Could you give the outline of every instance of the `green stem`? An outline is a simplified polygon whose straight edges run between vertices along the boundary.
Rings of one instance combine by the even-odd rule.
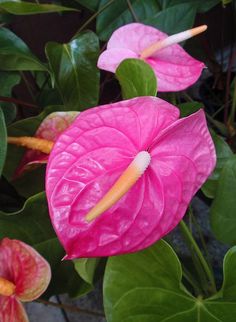
[[[80,32],[92,22],[97,16],[111,4],[116,0],[111,0],[108,2],[96,12],[79,28],[78,33]]]
[[[193,237],[188,227],[184,221],[182,220],[180,223],[180,227],[182,232],[186,239],[191,245],[195,251],[198,258],[202,266],[211,285],[213,293],[217,292],[216,286],[213,274],[199,247]]]
[[[139,22],[139,20],[132,6],[132,5],[129,0],[126,0],[128,6],[132,16],[133,16],[133,17],[135,21],[135,22]]]
[[[198,285],[197,281],[193,278],[192,274],[186,269],[187,268],[183,266],[183,270],[182,272],[183,276],[188,283],[193,287],[196,297],[197,296],[201,294],[201,290],[199,286]]]

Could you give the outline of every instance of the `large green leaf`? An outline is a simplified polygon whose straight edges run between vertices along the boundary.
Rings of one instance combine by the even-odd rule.
[[[7,148],[7,133],[6,129],[5,120],[4,114],[0,106],[0,136],[1,140],[0,145],[0,176],[1,178],[2,171],[4,164],[6,156]]]
[[[15,0],[11,1],[7,1],[1,0],[0,3],[0,13],[4,13],[5,12],[16,15],[30,15],[35,14],[50,13],[55,12],[72,11],[76,11],[76,9],[66,7],[53,4],[42,4],[32,3],[24,1]]]
[[[99,258],[80,258],[82,259],[74,260],[74,262],[75,268],[79,275],[83,280],[89,284],[92,284],[94,279],[95,272],[100,260]]]
[[[142,21],[146,24],[151,25],[169,34],[174,34],[183,31],[192,27],[195,19],[196,11],[196,7],[191,3],[187,2],[187,3],[180,4],[170,7],[155,14]]]
[[[181,283],[181,266],[176,255],[170,246],[165,241],[159,241],[158,243],[147,249],[138,253],[109,258],[104,279],[104,302],[106,315],[108,322],[133,322],[137,321],[142,322],[188,322],[192,321],[205,322],[234,322],[236,311],[236,294],[234,290],[236,286],[235,270],[236,262],[236,253],[234,248],[226,255],[224,268],[225,272],[225,280],[222,289],[214,298],[204,299],[200,296],[197,298],[193,297],[189,292],[185,290]],[[230,285],[232,289],[230,292]]]
[[[211,207],[210,214],[211,212],[211,222],[212,228],[217,238],[225,243],[232,244],[236,244],[236,204],[235,200],[236,192],[236,155],[234,155],[226,162],[222,170],[220,175],[215,198]]]
[[[65,253],[58,240],[51,225],[48,213],[47,201],[44,193],[40,193],[28,199],[22,209],[18,212],[7,214],[9,213],[0,212],[0,239],[6,237],[16,239],[23,241],[37,249],[47,260],[50,264],[52,268],[52,280],[47,295],[48,296],[55,294],[69,292],[72,296],[76,296],[82,294],[90,288],[78,275],[74,269],[73,262],[68,261],[64,262],[61,261],[65,254]]]
[[[222,137],[218,136],[215,132],[211,131],[212,139],[213,139],[216,151],[217,159],[217,163],[213,173],[212,174],[208,179],[204,185],[202,186],[202,190],[205,195],[209,198],[214,198],[216,193],[218,183],[221,172],[223,167],[227,161],[233,154],[233,153],[229,146]]]
[[[124,99],[128,99],[139,96],[156,96],[157,90],[157,80],[154,72],[152,68],[148,64],[141,60],[137,59],[125,59],[119,66],[116,71],[116,76],[118,79],[121,86],[122,91],[122,95]]]
[[[96,66],[99,50],[99,44],[97,36],[92,32],[85,32],[78,35],[68,44],[62,44],[51,42],[46,45],[46,52],[50,65],[53,79],[57,88],[60,93],[65,106],[67,110],[82,110],[97,104],[99,92],[99,71]]]
[[[205,1],[199,0],[180,0],[182,1],[176,0],[159,0],[159,3],[162,5],[163,9],[167,9],[166,8],[182,3],[180,4],[187,3],[192,4],[192,6],[195,6],[198,12],[205,12],[209,10],[219,3],[220,3],[221,0],[203,0]]]
[[[0,96],[9,97],[11,97],[12,88],[17,84],[19,83],[21,78],[18,72],[0,72]],[[3,111],[5,117],[6,123],[7,124],[11,123],[15,118],[16,116],[16,108],[14,104],[10,103],[4,102],[0,100],[0,104]]]
[[[1,63],[0,70],[39,70],[43,71],[47,70],[46,66],[41,63],[37,57],[32,54],[30,50],[24,42],[12,32],[5,28],[0,28],[0,44],[1,42],[0,51],[0,60],[5,63]]]
[[[203,104],[199,102],[188,102],[184,103],[178,104],[178,106],[180,110],[180,115],[181,117],[185,117],[191,115],[193,113],[197,112],[199,109],[203,107]]]
[[[104,10],[100,14],[97,19],[96,29],[100,39],[103,40],[108,40],[112,32],[119,27],[128,23],[135,21],[134,17],[126,0],[116,0]],[[158,4],[156,0],[130,0],[130,3],[135,14],[140,22],[142,22],[149,17],[155,14],[160,10],[160,6]],[[105,6],[110,0],[101,0],[100,2],[99,9]]]

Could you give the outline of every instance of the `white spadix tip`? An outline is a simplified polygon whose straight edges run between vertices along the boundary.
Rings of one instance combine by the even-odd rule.
[[[207,29],[207,25],[203,25],[184,31],[168,37],[153,44],[143,50],[140,55],[140,58],[143,59],[150,57],[151,55],[160,50],[167,47],[184,41],[203,32]]]
[[[109,190],[102,198],[89,212],[85,217],[85,220],[89,222],[93,220],[99,216],[110,208],[126,194],[138,180],[142,175],[150,164],[151,158],[150,154],[146,151],[140,151],[135,157],[129,165]]]

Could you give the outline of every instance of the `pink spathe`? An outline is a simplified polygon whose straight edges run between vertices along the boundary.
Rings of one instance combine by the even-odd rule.
[[[46,179],[46,189],[51,219],[56,232],[67,253],[67,259],[86,257],[109,256],[137,251],[149,246],[165,235],[177,225],[182,218],[192,197],[201,186],[213,170],[216,160],[214,146],[206,124],[205,116],[202,110],[186,118],[179,119],[179,110],[172,105],[156,97],[140,97],[129,100],[93,108],[81,113],[70,127],[64,131],[55,144],[49,158]],[[140,151],[149,151],[151,158],[150,164],[144,173],[126,194],[109,209],[94,220],[87,222],[85,216],[109,190]]]
[[[144,59],[144,61],[152,67],[156,75],[158,83],[158,91],[163,92],[178,91],[183,90],[195,83],[200,76],[205,64],[193,58],[178,44],[175,44],[158,51],[150,57]],[[154,43],[168,37],[168,35],[153,27],[138,23],[132,23],[121,27],[113,33],[107,45],[107,49],[100,56],[97,64],[99,68],[115,73],[116,69],[123,60],[129,58],[135,58],[139,59],[142,51]]]
[[[15,290],[13,295],[9,296],[0,295],[0,322],[27,322],[28,320],[26,313],[21,303],[24,302],[32,301],[39,297],[47,288],[51,278],[51,270],[49,265],[44,258],[31,247],[28,245],[18,240],[12,240],[5,237],[0,243],[0,277],[9,281],[15,285]]]

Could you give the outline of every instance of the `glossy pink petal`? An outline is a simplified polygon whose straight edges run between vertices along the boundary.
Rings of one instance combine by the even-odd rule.
[[[3,322],[27,322],[29,321],[25,311],[21,303],[13,296],[9,297],[3,296],[0,295],[0,321]]]
[[[175,44],[166,48],[162,49],[144,60],[154,69],[158,82],[158,91],[178,91],[183,90],[195,83],[200,76],[205,64],[193,58],[179,45]],[[132,58],[138,58],[143,50],[154,43],[160,40],[165,39],[168,35],[150,26],[139,23],[132,23],[121,27],[113,33],[107,45],[107,50],[100,55],[98,62],[98,67],[108,71],[114,72],[123,59]]]
[[[49,140],[55,142],[58,137],[74,120],[79,113],[73,111],[71,112],[55,112],[48,115],[43,121],[40,125],[36,132],[34,136],[38,138]],[[44,153],[34,150],[27,150],[23,157],[19,166],[16,171],[15,175],[16,177],[22,174],[24,171],[32,169],[40,164],[46,163],[48,159],[48,155]]]
[[[16,285],[15,296],[22,301],[31,301],[39,297],[47,288],[51,278],[51,272],[50,267],[44,258],[31,247],[20,241],[16,240],[11,240],[5,237],[0,244],[0,276],[1,276],[12,282]]]
[[[173,229],[182,218],[192,197],[207,178],[215,166],[215,155],[214,146],[208,131],[203,110],[181,120],[177,120],[179,113],[176,108],[160,99],[151,97],[142,97],[99,107],[81,113],[72,125],[60,137],[55,144],[50,156],[47,169],[46,188],[51,219],[58,236],[67,251],[67,258],[106,256],[136,251],[150,245]],[[93,221],[87,222],[84,217],[94,205],[100,200],[139,152],[145,150],[149,151],[151,158],[150,165],[139,180],[135,184],[118,202]]]
[[[131,228],[136,217],[143,213],[144,217],[155,210],[161,213],[161,209],[146,197],[145,186],[149,185],[150,195],[153,194],[151,182],[147,183],[145,178],[141,178],[137,183],[121,200],[93,222],[89,223],[83,218],[113,184],[139,151],[147,149],[158,134],[177,119],[179,115],[178,109],[161,99],[152,97],[143,97],[130,100],[102,106],[82,112],[70,128],[63,133],[55,144],[50,156],[47,170],[46,187],[51,219],[58,236],[65,248],[69,258],[99,256],[103,256],[120,253],[127,252],[131,246],[132,236],[123,240],[122,235]],[[163,204],[163,197],[161,192],[159,199]],[[131,229],[134,234],[135,230]]]

